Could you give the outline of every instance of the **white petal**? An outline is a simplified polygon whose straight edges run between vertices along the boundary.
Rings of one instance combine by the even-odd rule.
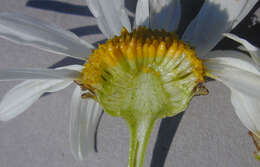
[[[23,45],[28,45],[54,53],[81,59],[86,59],[91,52],[94,47],[90,44],[80,39],[72,33],[64,30],[54,25],[44,22],[38,20],[30,17],[16,14],[6,13],[0,13],[0,37],[4,38]]]
[[[225,64],[224,59],[216,58],[211,58],[204,60],[204,62],[205,66],[206,64],[207,72],[214,76],[212,77],[222,82],[228,86],[228,87],[236,89],[247,95],[258,98],[260,99],[260,75],[258,71],[256,70],[254,71],[250,69],[254,69],[254,64],[246,63],[244,61],[243,65],[241,62],[241,69],[239,66],[240,62],[233,66]]]
[[[70,85],[73,81],[53,80],[27,80],[29,81],[25,81],[11,89],[3,98],[0,104],[0,120],[3,121],[7,121],[13,118],[22,113],[27,109],[36,101],[40,98],[40,96],[47,92],[55,92],[65,88]]]
[[[260,49],[254,46],[246,40],[239,37],[233,34],[230,33],[226,33],[223,35],[243,45],[250,54],[255,62],[256,63],[259,65],[260,65]]]
[[[244,6],[242,10],[236,19],[234,20],[233,24],[232,29],[236,27],[248,14],[253,8],[256,4],[258,1],[259,0],[246,0],[247,4],[246,2],[245,8]]]
[[[257,132],[256,129],[256,127],[254,123],[249,114],[252,112],[259,112],[259,107],[258,110],[251,110],[252,107],[249,106],[252,105],[250,101],[249,104],[246,100],[245,102],[245,96],[238,91],[237,90],[231,89],[231,102],[234,108],[236,113],[243,124],[251,131],[255,133]]]
[[[204,3],[199,13],[191,23],[186,30],[182,38],[184,41],[188,42],[195,47],[197,52],[199,56],[203,56],[217,44],[222,38],[222,34],[231,31],[234,26],[238,24],[243,18],[251,9],[258,0],[208,0],[203,2]]]
[[[81,72],[84,68],[84,66],[82,65],[75,64],[73,65],[69,65],[55,68],[58,70],[65,69],[75,71]]]
[[[260,128],[260,98],[259,94],[260,88],[260,73],[258,69],[255,65],[253,61],[246,55],[242,53],[234,51],[215,51],[210,53],[209,58],[204,61],[204,65],[205,64],[209,73],[213,74],[216,78],[214,79],[220,80],[230,88],[231,92],[231,101],[234,107],[236,113],[242,122],[248,129],[254,133],[259,136]]]
[[[55,92],[63,89],[70,85],[72,82],[72,80],[27,80],[29,81],[25,81],[11,89],[2,99],[0,103],[0,120],[5,121],[7,121],[13,118],[22,113],[27,109],[36,101],[40,98],[40,96],[47,92]],[[69,66],[60,67],[57,69],[65,69],[77,71],[81,71],[83,67],[84,66],[78,65],[71,65]]]
[[[108,38],[109,38],[115,35],[119,35],[123,27],[126,27],[130,32],[131,30],[131,26],[130,21],[126,12],[124,1],[125,0],[86,0],[89,8],[94,16],[97,18],[97,22],[100,29],[106,36]]]
[[[136,8],[135,19],[135,24],[134,22],[135,26],[133,27],[138,28],[139,26],[143,26],[150,27],[150,23],[149,16],[150,18],[149,7],[149,0],[138,0]]]
[[[169,32],[171,32],[177,29],[181,18],[181,5],[180,0],[150,0],[150,24],[151,28],[158,29],[164,29]]]
[[[97,24],[102,33],[109,39],[110,38],[114,35],[109,26],[106,20],[105,16],[101,16],[97,18]]]
[[[236,90],[232,89],[231,90],[231,102],[235,109],[235,111],[242,122],[249,130],[253,132],[258,136],[259,136],[260,128],[260,99],[257,99],[246,95]]]
[[[102,112],[102,109],[98,103],[91,99],[82,99],[81,96],[81,91],[79,87],[76,87],[72,97],[71,110],[72,113],[71,120],[70,132],[71,144],[72,151],[75,158],[81,160],[86,159],[88,153],[94,151],[95,137],[95,133],[96,127],[98,123],[99,118]]]
[[[233,51],[213,51],[207,56],[212,58],[209,58],[204,61],[208,71],[216,77],[216,79],[221,81],[229,87],[231,91],[231,101],[236,113],[244,125],[251,131],[255,133],[255,135],[259,136],[260,128],[260,98],[259,94],[260,80],[259,81],[260,75],[259,68],[255,65],[253,61],[245,54],[239,52]]]
[[[247,55],[241,52],[230,50],[218,50],[210,52],[209,52],[206,58],[212,58],[206,60],[209,61],[213,60],[215,63],[229,65],[238,68],[254,73],[259,74],[259,69],[254,63],[251,58]]]
[[[74,70],[62,69],[58,70],[52,69],[1,69],[0,72],[0,81],[17,80],[39,79],[54,79],[71,80],[75,79],[80,76],[80,72]]]

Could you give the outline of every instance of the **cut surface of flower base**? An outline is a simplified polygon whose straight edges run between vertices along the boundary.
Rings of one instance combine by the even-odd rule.
[[[194,94],[196,86],[204,81],[204,67],[201,60],[197,58],[194,50],[188,45],[179,40],[176,34],[163,31],[164,30],[152,30],[141,27],[130,33],[123,29],[120,36],[116,36],[103,44],[99,45],[98,49],[94,50],[85,66],[85,68],[82,73],[82,77],[80,81],[84,87],[90,90],[108,113],[115,116],[132,116],[135,111],[139,111],[144,114],[153,113],[159,117],[172,116],[184,110],[187,106],[191,98]]]
[[[194,50],[188,45],[179,40],[176,34],[167,32],[163,30],[151,30],[144,27],[141,27],[130,33],[125,29],[123,29],[120,36],[116,36],[103,44],[99,45],[98,49],[94,50],[86,64],[81,74],[81,78],[77,81],[83,89],[89,90],[92,94],[87,97],[91,97],[98,101],[103,107],[105,112],[113,116],[118,116],[123,118],[128,124],[130,131],[129,158],[128,167],[142,167],[145,152],[153,125],[157,119],[175,115],[185,110],[194,95],[199,95],[201,91],[199,84],[204,82],[204,74],[205,68],[201,60],[197,58]]]

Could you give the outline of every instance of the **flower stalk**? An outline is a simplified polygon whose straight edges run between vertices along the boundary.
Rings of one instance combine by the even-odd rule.
[[[154,117],[150,117],[148,116],[141,120],[137,120],[137,121],[133,123],[133,121],[127,121],[130,133],[129,149],[128,162],[128,166],[126,167],[142,167],[143,165],[144,160],[146,151],[149,141],[150,136],[156,120]]]

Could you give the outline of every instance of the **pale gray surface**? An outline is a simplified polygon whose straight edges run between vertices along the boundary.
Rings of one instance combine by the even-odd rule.
[[[128,144],[128,131],[126,126],[123,121],[117,118],[113,118],[104,113],[98,132],[98,153],[89,155],[88,161],[79,162],[74,160],[70,151],[69,138],[68,132],[70,115],[69,110],[70,99],[73,87],[72,86],[62,91],[43,97],[37,102],[25,113],[11,121],[6,123],[0,123],[0,167],[100,167],[121,167],[126,166],[127,162]],[[247,129],[242,125],[233,111],[229,97],[229,90],[220,83],[214,81],[206,84],[210,92],[208,96],[195,97],[183,117],[170,148],[164,167],[258,167],[260,163],[253,158],[253,152],[255,148],[250,138],[247,133]],[[19,46],[4,40],[0,40],[0,68],[19,67],[48,67],[63,59],[63,57],[54,55],[28,47]],[[25,7],[26,0],[1,0],[0,8],[0,12],[15,12],[33,16],[59,25],[67,29],[90,25],[95,25],[95,21],[92,17],[63,14],[55,12],[27,7]],[[151,138],[144,166],[151,166],[152,153],[157,136],[159,122],[158,122]],[[16,82],[0,82],[0,97],[2,97],[6,91],[16,84]],[[96,42],[104,37],[99,34],[90,34],[83,37],[91,42]],[[74,4],[84,4],[80,1],[73,1]],[[160,148],[164,150],[167,148]]]

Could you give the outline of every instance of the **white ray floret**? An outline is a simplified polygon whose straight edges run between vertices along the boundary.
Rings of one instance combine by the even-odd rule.
[[[25,75],[28,80],[21,83],[16,86],[9,91],[2,99],[0,106],[0,120],[7,121],[17,116],[25,111],[36,101],[45,93],[50,92],[55,92],[64,89],[72,83],[74,78],[78,76],[78,71],[83,67],[79,65],[73,65],[71,66],[65,66],[58,69],[60,70],[35,70],[39,73],[29,74],[31,73],[24,73],[24,70],[20,70],[23,72],[16,71],[12,76],[9,71],[11,79],[21,79],[21,78],[25,79]],[[69,72],[76,72],[76,76],[71,76],[70,80],[68,78],[65,79],[61,76],[58,75],[63,73],[56,73],[61,70],[72,70]],[[1,76],[2,70],[0,73],[0,80],[6,79],[10,79],[9,75]],[[37,77],[37,80],[34,78]],[[48,77],[51,76],[52,78]],[[66,76],[67,77],[67,73]]]
[[[84,99],[80,98],[82,93],[79,87],[76,87],[72,97],[71,108],[71,113],[70,134],[71,146],[73,154],[75,158],[81,160],[86,159],[89,152],[94,152],[95,140],[95,133],[99,118],[102,112],[102,108],[101,107],[97,102],[90,98]]]
[[[231,89],[231,101],[236,113],[243,124],[252,132],[257,136],[260,137],[260,132],[259,134],[260,126],[260,121],[259,123],[260,115],[260,104],[259,99],[253,98],[242,93],[236,90]]]
[[[175,31],[178,27],[181,17],[181,7],[180,0],[163,0],[157,1],[159,0],[138,0],[136,10],[135,24],[135,28],[136,28],[140,26],[144,26],[149,27],[153,29],[164,29],[167,31]]]
[[[195,47],[196,51],[199,56],[204,56],[208,52],[223,38],[223,34],[231,31],[246,15],[253,7],[258,1],[256,0],[208,0],[204,2],[204,3],[199,13],[190,24],[184,33],[182,39],[190,44]]]
[[[205,60],[204,62],[207,68],[208,73],[212,75],[218,80],[222,82],[231,89],[231,102],[234,107],[235,111],[243,124],[251,131],[257,136],[260,137],[260,120],[259,122],[260,116],[260,108],[259,110],[260,104],[260,74],[259,69],[256,65],[253,60],[246,55],[239,52],[231,51],[219,51],[211,53],[211,57],[216,57],[214,58],[210,58]],[[225,57],[221,56],[225,55]]]
[[[37,79],[53,79],[72,80],[77,78],[80,76],[80,72],[72,70],[64,69],[57,70],[53,69],[0,69],[0,81],[18,80]]]
[[[260,49],[256,47],[250,43],[246,40],[239,37],[233,34],[229,33],[225,33],[224,36],[229,38],[241,44],[249,53],[257,65],[260,65]]]
[[[94,16],[97,20],[98,25],[103,34],[106,35],[107,38],[111,38],[115,35],[119,35],[123,27],[126,27],[128,31],[131,31],[131,26],[130,21],[126,12],[125,7],[124,0],[86,0],[88,6]]]
[[[24,112],[45,93],[48,92],[55,92],[63,89],[68,86],[72,83],[72,81],[54,80],[27,80],[16,86],[7,93],[2,99],[2,100],[0,104],[0,120],[3,121],[7,121],[14,118]]]
[[[150,27],[150,21],[149,16],[150,18],[149,4],[149,0],[138,0],[136,8],[135,19],[134,27],[137,28],[140,26],[143,26]]]
[[[226,85],[238,90],[251,96],[258,98],[260,98],[260,89],[259,85],[260,81],[260,77],[259,73],[256,73],[252,71],[248,71],[248,69],[252,69],[255,65],[253,64],[249,64],[248,62],[249,67],[246,67],[246,68],[234,66],[235,63],[233,61],[231,65],[227,65],[227,64],[221,61],[225,59],[216,58],[204,61],[204,63],[206,66],[209,73],[215,76],[219,80],[226,84]],[[240,64],[241,63],[237,64],[240,65]],[[236,58],[231,58],[234,59]]]
[[[155,29],[164,29],[169,32],[177,30],[181,17],[181,4],[180,0],[150,0],[150,13],[150,24],[151,28]]]
[[[79,38],[71,32],[62,29],[55,25],[40,21],[31,17],[10,13],[0,13],[0,37],[4,38],[11,41],[19,44],[32,46],[41,49],[57,54],[59,54],[85,60],[91,52],[94,47],[89,43]]]

